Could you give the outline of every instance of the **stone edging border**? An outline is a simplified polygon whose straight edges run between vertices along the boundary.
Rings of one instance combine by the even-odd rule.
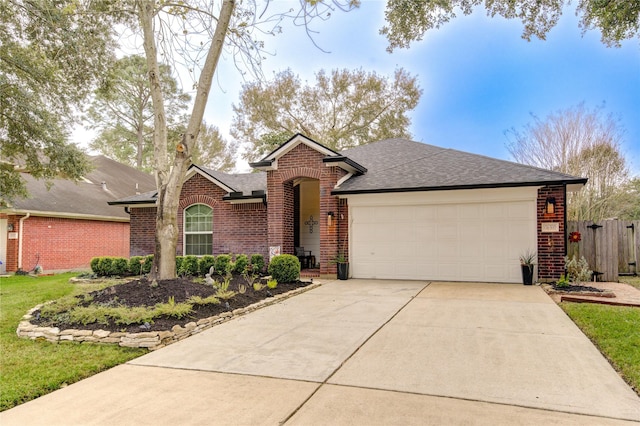
[[[109,344],[117,344],[124,347],[147,348],[152,351],[156,350],[188,337],[199,333],[207,329],[237,317],[273,304],[321,286],[321,283],[313,283],[304,287],[280,294],[245,307],[236,309],[230,312],[225,312],[215,316],[188,323],[184,326],[176,325],[169,331],[131,332],[112,332],[100,329],[96,330],[69,329],[61,330],[56,327],[40,327],[30,323],[34,312],[40,309],[45,304],[40,304],[28,311],[22,318],[16,332],[19,337],[35,340],[42,339],[55,343],[67,341]]]

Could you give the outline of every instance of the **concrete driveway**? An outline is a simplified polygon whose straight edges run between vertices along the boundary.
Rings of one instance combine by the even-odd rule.
[[[293,425],[326,424],[568,424],[630,424],[640,421],[640,399],[622,380],[591,343],[539,287],[501,284],[351,280],[344,282],[334,282],[227,323],[0,414],[0,424],[65,424],[123,425],[128,424],[287,424]]]

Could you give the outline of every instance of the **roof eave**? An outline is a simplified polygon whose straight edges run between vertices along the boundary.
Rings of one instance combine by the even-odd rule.
[[[529,187],[534,186],[542,187],[550,185],[558,185],[560,184],[575,187],[579,185],[583,186],[587,181],[586,177],[582,179],[569,180],[547,181],[518,182],[496,183],[461,185],[443,186],[421,187],[395,188],[363,189],[348,190],[350,189],[335,189],[331,191],[331,195],[348,195],[365,194],[388,193],[411,192],[445,191],[450,190],[480,189],[495,188]]]
[[[277,159],[272,159],[270,160],[266,160],[250,163],[249,162],[249,166],[253,168],[258,170],[267,171],[276,170],[277,168]]]
[[[356,174],[365,174],[368,170],[363,166],[347,157],[341,155],[339,156],[331,156],[323,158],[323,162],[328,166],[336,166],[341,168],[348,172]]]

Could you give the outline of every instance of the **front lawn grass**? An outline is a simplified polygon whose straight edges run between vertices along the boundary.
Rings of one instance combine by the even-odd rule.
[[[16,337],[16,328],[23,315],[30,309],[38,304],[70,294],[75,294],[95,289],[83,284],[71,284],[68,279],[76,274],[69,273],[51,276],[15,276],[0,278],[0,412],[50,392],[137,357],[148,351],[141,349],[124,348],[112,345],[65,343],[54,344],[46,341],[34,341]]]
[[[614,367],[636,392],[640,394],[640,308],[613,306],[585,303],[561,303],[560,305],[570,317],[608,359]]]

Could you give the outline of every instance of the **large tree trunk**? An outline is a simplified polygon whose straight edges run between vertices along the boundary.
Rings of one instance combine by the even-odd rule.
[[[176,277],[175,260],[179,228],[177,221],[177,214],[182,186],[187,171],[191,163],[191,157],[201,125],[212,81],[223,46],[224,41],[235,5],[235,0],[224,0],[221,9],[213,39],[200,75],[191,116],[185,133],[181,142],[175,148],[177,152],[171,168],[168,162],[167,132],[163,96],[160,83],[160,73],[157,58],[157,51],[153,26],[153,20],[155,13],[155,3],[151,1],[139,2],[139,15],[144,37],[144,45],[147,61],[155,117],[154,126],[154,163],[156,171],[156,182],[158,194],[157,205],[154,262],[151,273],[151,279],[170,279]]]

